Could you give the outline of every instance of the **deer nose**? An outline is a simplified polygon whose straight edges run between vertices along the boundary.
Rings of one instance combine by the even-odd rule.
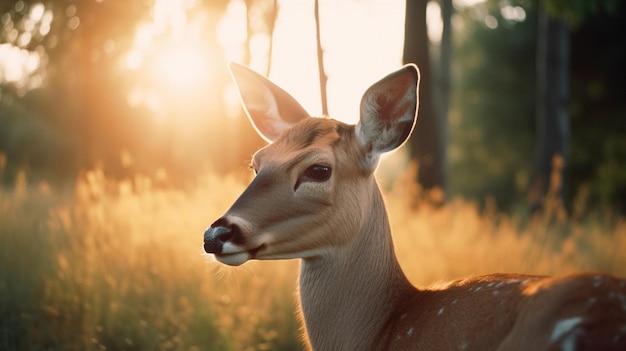
[[[204,249],[206,253],[215,254],[222,253],[223,245],[234,237],[234,231],[232,227],[212,226],[208,227],[204,233]]]

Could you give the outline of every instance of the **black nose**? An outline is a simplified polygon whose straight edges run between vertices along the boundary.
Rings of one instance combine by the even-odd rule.
[[[205,252],[213,254],[218,254],[222,252],[223,247],[224,243],[231,241],[234,237],[237,231],[236,226],[232,225],[228,226],[223,226],[219,225],[219,221],[215,223],[204,232],[204,248]]]

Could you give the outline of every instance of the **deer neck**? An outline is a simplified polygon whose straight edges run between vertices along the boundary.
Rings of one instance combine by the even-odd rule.
[[[384,330],[388,320],[382,317],[391,314],[400,300],[414,289],[403,273],[395,256],[388,218],[378,186],[372,181],[371,201],[358,236],[351,242],[334,250],[332,255],[302,261],[299,284],[301,308],[309,340],[315,350],[336,350],[343,349],[362,350],[375,348],[376,343],[386,340]]]

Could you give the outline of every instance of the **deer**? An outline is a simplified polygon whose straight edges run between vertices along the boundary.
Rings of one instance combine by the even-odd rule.
[[[225,265],[238,266],[250,260],[300,259],[298,282],[299,311],[303,324],[303,347],[314,350],[566,350],[626,350],[626,280],[604,273],[574,273],[557,277],[501,273],[473,276],[425,288],[416,288],[405,276],[394,251],[389,219],[374,172],[383,154],[398,148],[407,141],[417,123],[419,71],[413,63],[406,65],[370,86],[361,97],[359,123],[348,124],[326,117],[312,117],[292,96],[263,76],[242,65],[231,63],[230,69],[246,112],[254,128],[269,143],[252,156],[251,167],[256,176],[228,210],[204,231],[203,249]]]

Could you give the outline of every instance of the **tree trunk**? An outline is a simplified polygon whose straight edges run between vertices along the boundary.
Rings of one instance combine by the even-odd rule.
[[[274,36],[276,21],[278,13],[278,4],[277,0],[272,0],[272,7],[270,11],[265,18],[266,18],[267,22],[269,41],[267,56],[267,63],[265,72],[265,76],[269,77],[272,66],[273,49],[274,41]]]
[[[432,74],[429,53],[429,44],[426,21],[426,10],[427,0],[406,0],[405,31],[403,63],[416,63],[420,70],[420,86],[419,117],[418,124],[409,143],[409,151],[412,159],[418,162],[418,182],[425,189],[439,189],[445,192],[444,161],[444,156],[442,134],[442,123],[437,117],[434,109],[432,89]]]
[[[315,31],[316,29],[316,43],[317,55],[318,67],[320,90],[322,113],[323,116],[328,116],[327,89],[327,76],[325,71],[324,64],[323,49],[321,45],[320,20],[319,15],[319,0],[315,0],[314,3]]]
[[[441,142],[440,140],[441,156],[441,167],[442,171],[441,176],[442,187],[445,191],[445,185],[447,182],[446,159],[446,143],[448,139],[448,116],[450,103],[451,85],[451,80],[452,38],[452,26],[451,22],[454,11],[452,0],[441,0],[441,12],[443,27],[440,48],[440,66],[439,89],[440,94],[439,115],[438,113]]]
[[[569,34],[567,26],[563,20],[550,18],[543,8],[539,10],[537,49],[537,96],[536,127],[537,139],[535,161],[535,172],[529,195],[529,205],[532,212],[544,207],[546,198],[555,199],[562,205],[566,197],[566,188],[565,184],[568,159],[567,143],[569,136],[569,117],[567,109],[567,105],[569,94]]]

